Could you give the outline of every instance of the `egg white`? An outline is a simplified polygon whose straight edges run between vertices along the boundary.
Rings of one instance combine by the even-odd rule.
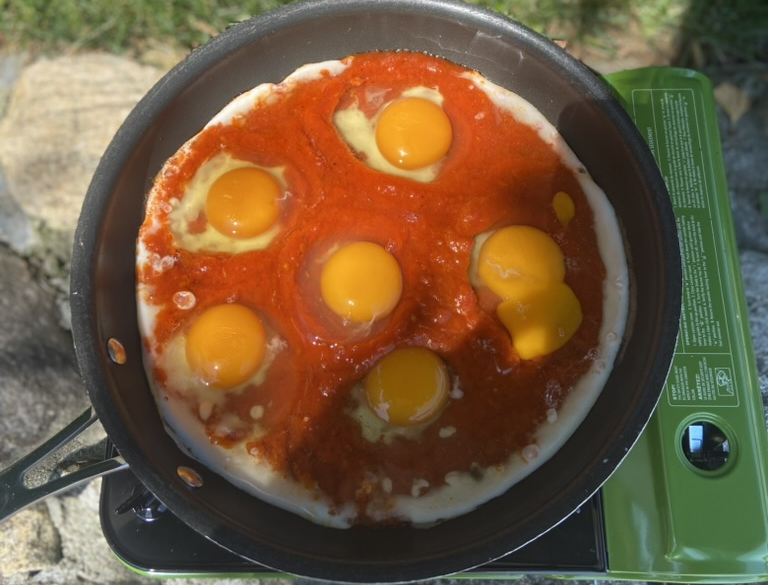
[[[247,238],[234,238],[221,233],[207,222],[203,231],[199,233],[191,233],[188,226],[204,213],[208,192],[215,181],[227,172],[240,168],[257,168],[269,173],[277,182],[283,190],[283,199],[290,197],[284,176],[284,167],[262,167],[249,162],[237,159],[226,153],[219,153],[202,164],[185,187],[183,198],[170,200],[171,209],[168,215],[170,230],[178,247],[194,252],[206,251],[213,252],[239,253],[267,248],[280,232],[280,223],[279,219],[271,228],[255,237]]]
[[[165,373],[165,380],[163,384],[151,376],[150,383],[156,396],[175,400],[179,398],[186,403],[194,405],[201,420],[206,421],[216,407],[222,406],[229,395],[242,393],[248,387],[261,385],[267,377],[269,369],[278,354],[287,348],[287,342],[268,328],[264,358],[258,368],[247,380],[236,386],[225,389],[217,388],[208,383],[191,369],[186,356],[186,345],[187,339],[185,330],[181,330],[166,343],[161,345],[150,339],[145,345],[145,361],[154,364]],[[139,315],[142,330],[153,331],[157,312],[151,309],[145,305]],[[263,414],[263,410],[255,409],[252,413],[253,430],[256,437],[263,432],[257,423]],[[226,427],[240,426],[244,423],[232,420],[225,423]],[[221,428],[222,432],[229,429]],[[267,408],[266,404],[260,406]]]
[[[476,235],[474,239],[473,247],[471,251],[470,260],[470,266],[468,274],[468,278],[471,285],[476,289],[477,289],[487,286],[479,274],[479,255],[483,245],[495,232],[493,229]]]
[[[361,155],[366,165],[375,170],[425,183],[433,181],[438,175],[442,164],[442,160],[421,168],[409,170],[398,167],[389,162],[383,155],[379,149],[376,140],[376,128],[380,115],[388,105],[400,98],[422,98],[442,107],[444,99],[441,93],[437,90],[422,86],[416,86],[405,90],[396,99],[383,103],[374,117],[369,119],[361,109],[359,103],[355,102],[348,107],[337,111],[334,115],[333,122],[343,139],[357,154]]]
[[[439,415],[435,418],[420,424],[407,426],[401,426],[393,425],[379,416],[369,403],[363,383],[356,383],[350,391],[350,407],[346,410],[346,414],[359,423],[361,436],[370,443],[382,442],[389,445],[395,438],[399,437],[413,440],[417,440],[426,428],[433,425],[440,426],[439,435],[444,439],[452,436],[457,432],[454,427],[441,425]],[[459,379],[454,374],[449,374],[451,378],[451,390],[449,390],[448,402],[458,400],[463,396]]]

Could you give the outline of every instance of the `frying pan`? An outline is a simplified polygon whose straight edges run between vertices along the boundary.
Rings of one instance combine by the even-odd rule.
[[[675,224],[666,187],[651,155],[635,126],[601,80],[553,43],[503,16],[468,5],[442,0],[317,0],[290,5],[237,25],[194,52],[159,81],[131,112],[104,154],[87,193],[75,237],[71,279],[72,322],[76,354],[95,413],[132,472],[185,523],[219,545],[267,567],[312,578],[356,582],[398,582],[425,579],[466,570],[514,551],[556,525],[589,498],[617,467],[644,428],[660,396],[676,342],[681,296],[681,269]],[[430,53],[474,69],[533,103],[559,130],[612,202],[620,222],[629,265],[630,315],[621,349],[607,384],[583,423],[550,460],[507,492],[467,514],[426,529],[409,527],[333,529],[319,526],[248,495],[184,454],[165,431],[143,372],[135,299],[135,241],[143,216],[144,197],[161,165],[233,97],[263,82],[278,82],[300,65],[366,51],[401,49]],[[114,470],[121,463],[107,462],[95,472]]]

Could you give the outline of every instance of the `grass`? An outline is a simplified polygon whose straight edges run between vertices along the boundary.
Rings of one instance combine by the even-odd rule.
[[[102,50],[124,54],[139,53],[154,41],[170,44],[183,52],[202,44],[235,22],[288,3],[294,0],[176,0],[170,3],[145,0],[0,0],[3,17],[0,21],[0,48],[21,49],[52,54],[64,50]],[[768,2],[764,0],[468,0],[473,3],[510,16],[545,34],[577,42],[609,46],[621,41],[622,32],[631,24],[652,43],[659,35],[673,33],[679,39],[682,59],[757,61],[766,59],[768,51]]]
[[[682,48],[689,54],[682,54],[681,59],[700,60],[711,63],[721,63],[736,62],[742,63],[759,62],[768,63],[768,2],[764,0],[692,0],[681,27],[689,42]]]

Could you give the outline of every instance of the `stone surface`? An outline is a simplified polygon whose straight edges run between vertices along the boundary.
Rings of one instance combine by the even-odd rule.
[[[737,240],[741,249],[751,249],[768,253],[768,204],[761,202],[761,197],[768,197],[768,169],[765,162],[768,158],[768,79],[764,79],[762,85],[756,87],[753,81],[743,79],[738,75],[736,80],[744,89],[752,94],[752,107],[735,125],[721,112],[719,117],[721,138],[723,145],[723,155],[735,219]],[[714,82],[718,83],[718,78],[714,76]]]
[[[0,566],[6,579],[13,575],[28,575],[57,565],[61,559],[61,544],[59,534],[48,512],[45,504],[41,503],[26,511],[11,518],[7,522],[0,524]],[[2,576],[0,582],[4,582]]]
[[[0,55],[0,413],[0,469],[17,459],[81,412],[87,404],[68,333],[67,276],[72,233],[89,180],[105,147],[133,105],[164,71],[162,67],[142,65],[111,55],[74,55],[53,59],[31,60],[19,55]],[[97,510],[100,482],[96,480],[23,511],[0,526],[0,585],[43,584],[101,584],[236,585],[255,582],[239,579],[147,579],[128,570],[111,554],[100,530]],[[734,125],[721,115],[721,130],[735,222],[741,251],[740,257],[761,390],[768,397],[768,220],[763,214],[759,198],[768,191],[765,163],[768,158],[768,110],[766,77],[738,75],[723,76],[751,93],[753,108]],[[255,581],[264,585],[311,584],[308,580],[267,579]],[[104,432],[96,427],[82,438],[85,446],[100,442]],[[518,583],[548,585],[556,581],[528,576]],[[637,47],[631,46],[622,57],[635,64]],[[456,583],[450,579],[440,579],[434,585]]]
[[[743,277],[746,303],[748,308],[751,332],[758,375],[758,381],[762,395],[767,421],[768,419],[768,340],[768,297],[768,254],[752,250],[744,250],[740,256],[741,269]]]
[[[84,196],[100,158],[119,126],[136,103],[165,71],[108,54],[86,54],[34,60],[24,67],[25,59],[17,55],[0,55],[0,112],[5,112],[0,121],[0,241],[29,258],[58,292],[55,301],[59,308],[59,319],[65,328],[69,326],[68,278],[72,238]]]
[[[108,54],[87,54],[61,58],[37,60],[24,69],[19,76],[0,125],[0,162],[9,188],[26,216],[44,222],[50,230],[71,231],[76,224],[82,200],[94,171],[106,147],[121,123],[136,103],[162,74],[160,70]]]
[[[4,416],[0,417],[0,464],[7,463],[27,452],[58,428],[62,427],[88,405],[83,384],[79,374],[70,335],[60,327],[52,289],[34,278],[27,263],[17,256],[8,253],[7,248],[0,255],[0,322],[2,326],[0,337],[0,409]]]

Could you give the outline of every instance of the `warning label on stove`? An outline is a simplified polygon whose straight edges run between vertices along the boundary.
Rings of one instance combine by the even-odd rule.
[[[730,356],[715,355],[709,356],[678,355],[674,361],[667,382],[667,395],[671,404],[687,405],[704,403],[714,406],[738,406],[738,397],[735,391]]]
[[[664,176],[675,207],[702,209],[706,207],[705,193],[701,157],[696,155],[701,150],[695,126],[690,123],[695,122],[694,97],[692,90],[687,90],[657,91],[655,98],[658,105],[657,116],[661,118],[661,129],[664,138],[659,145],[663,150],[663,161],[668,171]]]
[[[705,172],[708,166],[702,141],[707,139],[707,130],[696,93],[688,88],[634,89],[631,93],[631,110],[653,153],[664,177],[675,211],[684,276],[683,283],[683,302],[678,345],[665,389],[668,402],[673,406],[733,407],[739,404],[737,382],[733,375],[735,368],[731,351],[723,280],[725,239],[723,235],[724,227],[718,214],[715,188]]]
[[[693,214],[682,212],[677,214],[677,224],[684,270],[683,305],[684,314],[681,323],[681,343],[688,351],[699,350],[723,349],[722,323],[720,307],[714,307],[712,287],[718,284],[717,264],[714,260],[714,253],[711,240],[706,242],[703,232],[702,218],[698,218]]]

